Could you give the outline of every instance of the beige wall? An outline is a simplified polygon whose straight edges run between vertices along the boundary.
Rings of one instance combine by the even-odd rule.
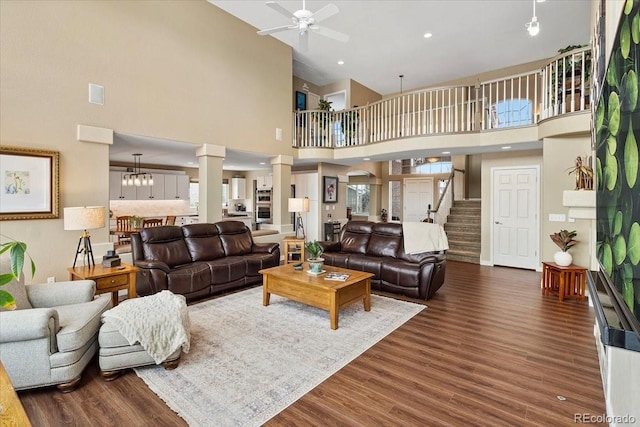
[[[382,95],[370,89],[365,86],[354,80],[351,80],[350,83],[349,103],[348,107],[362,106],[378,101],[382,99]]]
[[[291,135],[292,49],[271,37],[259,37],[253,28],[204,1],[55,1],[3,1],[0,19],[0,142],[4,145],[60,150],[60,206],[108,205],[108,145],[77,142],[76,125],[81,124],[113,129],[118,132],[172,139],[199,144],[207,143],[272,154],[293,154]],[[3,234],[25,241],[38,268],[36,282],[53,275],[59,280],[67,278],[65,267],[71,265],[79,233],[64,231],[61,218],[54,220],[4,221],[0,224]],[[105,86],[105,105],[88,104],[88,82]],[[91,232],[94,242],[108,242],[108,232],[106,228]],[[283,128],[283,141],[275,141],[275,127]]]
[[[576,239],[581,242],[570,250],[575,264],[591,268],[590,244],[595,245],[590,240],[591,222],[587,220],[575,220],[575,222],[569,222],[568,212],[569,208],[562,205],[564,190],[575,190],[575,175],[569,173],[568,169],[574,167],[577,155],[585,158],[591,154],[591,142],[589,136],[576,136],[578,137],[548,138],[543,139],[543,154],[544,172],[542,180],[541,239],[541,245],[542,261],[553,261],[553,254],[560,249],[551,240],[549,235],[564,229],[571,231],[576,229],[577,233]],[[552,222],[548,220],[550,214],[564,214],[568,220],[561,222]]]

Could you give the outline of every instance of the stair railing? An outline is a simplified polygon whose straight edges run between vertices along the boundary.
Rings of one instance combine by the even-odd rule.
[[[442,192],[434,209],[428,209],[427,212],[428,217],[433,217],[435,223],[444,225],[452,207],[454,198],[454,184],[455,172],[465,173],[464,170],[453,168],[446,182],[444,190]]]

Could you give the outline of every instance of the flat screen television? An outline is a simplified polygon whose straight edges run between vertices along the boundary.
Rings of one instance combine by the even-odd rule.
[[[596,150],[596,157],[597,195],[596,200],[597,254],[601,269],[595,277],[596,285],[606,290],[620,320],[620,328],[640,336],[640,119],[640,96],[639,92],[640,60],[640,32],[636,21],[640,12],[640,1],[626,3],[633,6],[624,8],[616,34],[607,69],[602,75],[602,82],[594,81],[594,87],[601,90],[593,118],[593,134]]]

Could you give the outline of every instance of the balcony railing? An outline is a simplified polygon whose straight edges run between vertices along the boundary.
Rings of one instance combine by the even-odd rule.
[[[316,110],[294,112],[294,128],[293,147],[337,148],[355,146],[404,138],[442,134],[477,132],[499,129],[533,125],[544,119],[572,112],[589,110],[589,76],[581,70],[589,70],[591,65],[589,48],[581,48],[556,57],[542,69],[467,86],[447,87],[414,91],[381,100],[366,106],[335,112]]]

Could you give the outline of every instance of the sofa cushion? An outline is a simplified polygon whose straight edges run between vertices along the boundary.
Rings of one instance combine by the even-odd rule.
[[[186,244],[193,261],[208,261],[223,257],[225,254],[219,234],[218,229],[214,224],[204,223],[200,224],[192,224],[183,226],[182,229]]]
[[[258,272],[259,270],[268,268],[276,266],[279,264],[279,256],[276,258],[273,254],[265,253],[252,253],[244,257],[246,261],[246,276],[261,276]]]
[[[60,329],[56,335],[58,350],[61,352],[70,352],[82,348],[96,336],[101,324],[101,317],[102,313],[111,307],[111,299],[105,296],[88,302],[80,304],[74,304],[54,307],[58,314]]]
[[[204,262],[194,262],[175,267],[167,275],[167,289],[176,294],[188,294],[208,288],[211,283],[211,273],[208,264]]]
[[[421,271],[420,265],[401,260],[387,260],[382,266],[380,278],[383,283],[390,283],[402,288],[416,288],[420,287]]]
[[[398,254],[398,251],[402,244],[403,234],[402,229],[402,225],[398,223],[375,223],[372,228],[372,234],[367,247],[367,254],[375,256],[396,258]]]
[[[368,243],[371,236],[372,228],[373,223],[368,221],[349,221],[343,228],[340,235],[341,247],[342,252],[366,254]]]
[[[380,278],[381,268],[384,261],[385,263],[385,258],[359,254],[352,254],[348,259],[347,265],[349,269],[368,272],[374,274],[374,279]]]
[[[215,285],[226,283],[241,279],[246,275],[247,267],[247,263],[244,256],[229,256],[210,261],[207,262],[211,272],[211,280],[210,284]]]
[[[219,233],[221,242],[226,256],[232,256],[248,254],[252,252],[253,241],[250,230],[243,222],[237,221],[224,221],[215,223]]]
[[[162,261],[172,268],[176,266],[186,264],[192,261],[181,230],[179,226],[165,226],[161,227],[142,228],[139,233],[143,249],[144,259],[148,261]]]
[[[348,260],[351,254],[342,252],[326,252],[321,256],[324,258],[327,265],[339,267],[344,268],[348,268]]]

